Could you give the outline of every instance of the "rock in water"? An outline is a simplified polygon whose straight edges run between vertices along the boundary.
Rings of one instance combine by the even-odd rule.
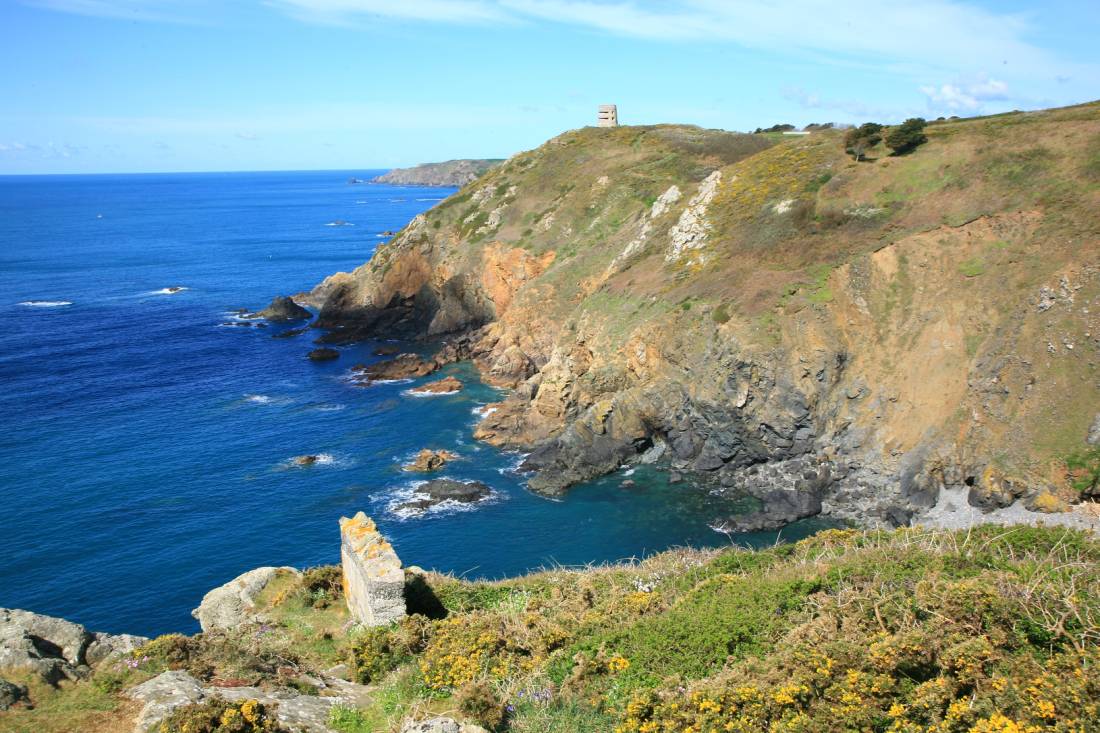
[[[411,392],[421,394],[452,394],[461,390],[463,386],[462,382],[453,376],[449,376],[442,379],[427,383],[418,387],[412,389]]]
[[[492,492],[488,486],[478,481],[465,482],[448,479],[437,479],[427,482],[416,489],[415,498],[393,508],[398,511],[402,510],[422,512],[432,507],[447,501],[452,501],[465,504],[476,502],[489,497]]]
[[[192,616],[198,620],[204,632],[216,629],[232,629],[246,622],[253,620],[252,610],[255,599],[264,588],[280,574],[300,574],[296,569],[288,567],[262,567],[248,571],[229,582],[208,592],[203,598],[198,608],[192,610]]]
[[[339,352],[333,348],[322,347],[310,351],[307,356],[312,361],[327,361],[339,358]]]
[[[277,296],[268,307],[255,314],[256,316],[264,318],[269,321],[283,322],[290,321],[308,320],[312,318],[312,313],[287,296]]]
[[[406,471],[419,471],[423,472],[434,471],[442,468],[445,464],[459,457],[455,454],[446,450],[433,451],[426,448],[418,452],[413,461],[404,465],[403,468]]]
[[[403,353],[392,359],[357,368],[359,381],[366,383],[373,381],[384,381],[405,379],[426,376],[438,369],[438,364],[432,361],[428,361],[413,353]]]
[[[361,511],[352,518],[341,517],[340,522],[343,583],[347,605],[354,619],[367,626],[380,626],[403,618],[406,614],[404,591],[405,580],[400,561],[389,542],[379,533],[374,522]]]

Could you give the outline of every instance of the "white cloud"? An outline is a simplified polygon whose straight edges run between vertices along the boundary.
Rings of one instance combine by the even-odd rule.
[[[969,83],[947,83],[939,85],[927,85],[920,88],[921,92],[927,97],[931,109],[955,112],[976,112],[982,109],[985,102],[1009,100],[1009,88],[1006,82],[982,76]]]
[[[499,8],[496,3],[482,0],[266,0],[266,4],[284,11],[299,19],[316,22],[342,23],[363,18],[377,17],[407,20],[452,23],[498,23],[508,21],[511,16]]]

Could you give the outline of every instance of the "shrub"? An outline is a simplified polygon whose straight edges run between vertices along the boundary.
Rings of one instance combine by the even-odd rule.
[[[730,320],[730,316],[726,304],[722,303],[717,306],[712,313],[712,318],[715,323],[720,324],[724,324]]]
[[[894,155],[901,155],[909,152],[927,141],[927,136],[923,133],[927,122],[922,118],[911,118],[898,125],[891,128],[885,138],[885,143],[892,151]]]
[[[459,688],[455,694],[455,700],[460,711],[467,716],[486,728],[492,729],[497,728],[504,720],[504,705],[487,681],[480,680],[466,683]]]
[[[869,122],[858,127],[850,129],[846,134],[844,140],[846,152],[853,156],[855,160],[860,161],[864,160],[866,153],[881,142],[883,126],[877,123]]]
[[[179,707],[155,728],[156,733],[280,733],[284,730],[277,725],[274,718],[274,706],[266,706],[253,699],[232,703],[218,698],[199,704],[192,704]]]
[[[1067,458],[1065,462],[1070,474],[1070,481],[1072,486],[1082,497],[1091,499],[1100,498],[1100,445],[1085,451],[1076,452]]]
[[[303,573],[299,587],[307,605],[320,609],[326,608],[343,596],[342,573],[340,566],[329,565],[310,568]]]

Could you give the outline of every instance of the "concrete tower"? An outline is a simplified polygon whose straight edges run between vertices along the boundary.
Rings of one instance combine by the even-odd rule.
[[[612,104],[598,106],[597,127],[615,127],[619,125],[617,114],[617,106]]]

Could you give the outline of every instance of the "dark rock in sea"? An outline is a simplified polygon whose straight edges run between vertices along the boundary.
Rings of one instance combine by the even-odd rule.
[[[628,479],[621,482],[620,485],[622,488],[626,488],[628,489],[636,487],[636,483],[633,479]]]
[[[400,347],[392,344],[378,346],[373,352],[374,354],[380,356],[391,356],[400,353]]]
[[[272,334],[272,338],[290,338],[298,336],[304,333],[309,329],[306,328],[298,328],[292,329],[285,330]]]
[[[413,499],[393,508],[398,511],[409,510],[422,512],[431,507],[447,501],[452,501],[460,503],[473,503],[489,497],[492,492],[488,486],[478,481],[465,482],[448,479],[435,479],[418,487]]]
[[[321,459],[321,455],[308,454],[306,455],[297,456],[293,458],[293,463],[297,466],[306,467],[314,465]]]
[[[336,349],[322,347],[313,350],[308,353],[308,358],[313,361],[326,361],[338,359],[340,354]]]
[[[311,313],[288,296],[276,296],[268,307],[254,314],[269,321],[279,322],[308,320],[313,317]]]
[[[397,232],[396,232],[392,230],[387,230],[382,232],[381,231],[381,235],[387,237],[391,237],[396,236]]]
[[[425,448],[418,452],[413,461],[404,465],[402,470],[425,472],[437,470],[441,468],[447,463],[459,457],[454,453],[446,450],[441,450],[435,451]]]
[[[384,381],[406,379],[425,376],[438,369],[438,364],[433,361],[428,361],[415,354],[409,353],[403,353],[392,359],[361,367],[356,368],[356,375],[360,383],[369,383],[375,381]]]

